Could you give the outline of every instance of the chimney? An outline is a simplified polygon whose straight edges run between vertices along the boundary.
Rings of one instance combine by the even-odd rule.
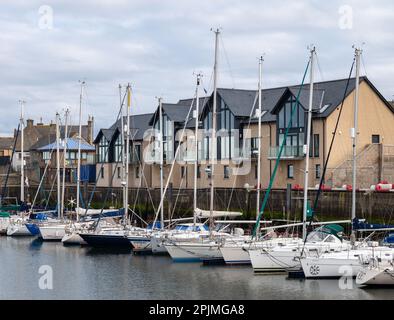
[[[34,120],[30,119],[28,119],[26,120],[27,128],[32,128],[34,125]]]
[[[88,143],[93,144],[93,132],[94,126],[93,121],[94,123],[94,117],[89,115],[88,120],[88,124],[87,122],[88,127],[88,131],[87,135],[88,135],[87,137]]]

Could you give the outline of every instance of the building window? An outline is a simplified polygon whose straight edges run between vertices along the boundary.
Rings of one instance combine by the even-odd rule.
[[[136,178],[140,178],[140,168],[141,167],[137,166],[135,168],[135,176]]]
[[[133,150],[132,157],[131,161],[134,162],[139,162],[141,159],[141,145],[139,144],[135,144],[137,145],[133,145]]]
[[[287,168],[287,176],[289,179],[293,179],[294,177],[294,166],[291,164],[289,164]]]
[[[258,177],[258,165],[255,165],[254,168],[254,174],[256,180]]]
[[[314,134],[313,137],[313,156],[317,158],[319,157],[320,145],[320,143],[319,134]]]
[[[46,151],[44,152],[43,153],[43,160],[50,160],[51,158],[51,152]]]
[[[123,153],[121,134],[119,134],[115,142],[114,147],[114,161],[120,163],[122,159],[122,153]]]
[[[117,177],[120,178],[121,178],[121,168],[119,167],[117,167]]]
[[[201,177],[201,165],[198,165],[197,168],[197,178],[200,179]]]
[[[321,166],[320,164],[316,164],[315,171],[315,173],[316,179],[320,179],[321,177]]]
[[[224,179],[229,179],[230,175],[230,169],[228,165],[226,165],[222,168],[224,168]]]
[[[105,178],[104,177],[104,170],[103,166],[100,170],[101,179]]]
[[[277,146],[281,146],[284,141],[284,155],[299,156],[303,156],[302,152],[305,138],[305,111],[303,107],[298,103],[296,101],[295,97],[291,96],[283,105],[279,111],[277,115]],[[285,134],[287,126],[289,126],[288,132],[285,141],[284,138]]]
[[[181,168],[181,178],[184,178],[185,176],[186,169],[183,165]]]
[[[105,137],[103,135],[100,140],[97,148],[98,158],[98,162],[108,162],[108,151],[109,144]]]
[[[379,144],[380,142],[380,135],[375,134],[373,135],[372,136],[372,144]]]

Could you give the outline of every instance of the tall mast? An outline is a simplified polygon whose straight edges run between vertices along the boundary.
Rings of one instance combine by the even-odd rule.
[[[193,228],[195,228],[196,224],[196,219],[197,197],[197,190],[198,168],[198,149],[199,127],[199,88],[200,84],[201,74],[197,74],[196,93],[196,98],[195,119],[195,141],[194,139],[195,146],[194,144],[195,150],[195,156],[194,177],[194,189],[193,210]]]
[[[66,173],[67,155],[67,151],[68,131],[68,119],[69,111],[68,107],[65,111],[65,127],[64,136],[63,155],[63,167],[62,186],[62,192],[61,196],[60,213],[62,219],[64,215],[64,209],[65,189],[65,177]]]
[[[76,205],[77,211],[76,216],[77,222],[79,219],[79,207],[80,193],[80,189],[81,161],[81,150],[82,130],[82,104],[83,88],[85,83],[83,80],[81,83],[80,97],[79,110],[79,126],[78,141],[78,145],[77,166],[77,186]]]
[[[354,126],[351,130],[352,142],[353,142],[352,147],[353,156],[352,181],[352,208],[351,212],[352,216],[352,223],[356,217],[356,177],[357,169],[356,171],[357,165],[357,145],[358,123],[358,118],[359,96],[359,89],[360,67],[360,58],[363,51],[359,48],[355,48],[356,71],[355,88],[354,111]],[[352,228],[351,239],[351,243],[354,244],[356,237],[356,233],[353,227]]]
[[[20,99],[21,111],[20,119],[21,135],[21,171],[20,190],[20,201],[23,202],[25,201],[24,190],[24,142],[24,107],[25,101],[21,100]]]
[[[311,136],[312,116],[313,98],[314,76],[314,65],[315,47],[313,46],[310,51],[310,82],[309,103],[307,125],[307,141],[305,151],[306,155],[305,156],[305,167],[304,186],[304,190],[303,213],[303,240],[305,241],[307,235],[306,230],[307,217],[308,203],[308,196],[309,174],[309,153]]]
[[[120,118],[121,123],[120,128],[121,126],[120,135],[121,133],[122,149],[121,153],[122,169],[122,179],[121,183],[122,187],[122,195],[124,212],[127,212],[127,205],[125,193],[126,177],[125,172],[126,174],[125,165],[125,136],[124,117],[124,113],[122,99],[122,87],[120,83],[119,86],[119,90],[120,106],[121,120]]]
[[[127,98],[126,119],[126,125],[125,129],[126,133],[126,146],[125,173],[125,179],[126,177],[125,186],[125,209],[123,221],[125,225],[128,219],[128,208],[129,202],[128,202],[129,180],[129,172],[130,150],[130,118],[131,96],[131,87],[129,83],[127,86]]]
[[[158,98],[159,102],[159,123],[160,129],[159,127],[160,132],[159,135],[160,155],[160,189],[161,201],[163,201],[163,168],[164,158],[163,137],[163,123],[162,104],[162,97]],[[161,220],[160,224],[160,228],[164,230],[164,209],[162,204],[160,210],[160,220]]]
[[[210,234],[212,237],[213,223],[214,197],[214,166],[216,151],[216,122],[217,118],[216,114],[217,96],[217,77],[218,55],[218,43],[220,31],[217,29],[214,30],[215,36],[215,55],[214,68],[213,83],[214,87],[213,94],[213,101],[212,120],[211,153],[211,177],[210,184],[211,182],[210,191],[210,217],[209,222],[210,230]]]
[[[261,95],[262,83],[262,67],[263,59],[262,55],[259,59],[259,71],[258,94],[258,110],[257,114],[258,118],[258,137],[257,141],[258,145],[258,149],[257,170],[257,188],[256,211],[256,219],[258,219],[260,211],[260,200],[261,186],[260,188],[261,180],[261,128],[262,106],[262,99]],[[257,230],[261,229],[259,228],[260,222],[257,226]]]
[[[61,218],[60,214],[61,194],[61,190],[60,171],[60,155],[59,136],[59,125],[60,117],[59,113],[56,113],[56,163],[57,171],[56,169],[57,179],[57,204],[58,216],[59,220]]]

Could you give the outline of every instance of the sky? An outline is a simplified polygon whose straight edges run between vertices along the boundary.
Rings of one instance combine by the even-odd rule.
[[[218,87],[256,89],[258,78],[258,57],[264,53],[263,84],[265,88],[296,84],[300,82],[309,56],[308,45],[316,46],[318,60],[315,81],[347,78],[354,54],[353,44],[363,48],[362,75],[366,75],[389,101],[394,98],[394,30],[392,23],[394,4],[391,0],[371,1],[361,0],[351,1],[283,0],[279,1],[247,0],[116,0],[44,1],[2,0],[0,6],[0,134],[9,135],[17,125],[20,112],[19,100],[25,100],[25,117],[46,123],[54,121],[56,112],[63,114],[66,107],[70,108],[72,122],[77,124],[81,81],[86,81],[82,102],[83,120],[93,114],[96,133],[101,128],[108,128],[115,121],[119,108],[119,85],[131,84],[133,92],[131,112],[135,114],[152,112],[157,107],[157,97],[161,96],[164,102],[175,103],[180,99],[194,96],[196,73],[203,73],[203,86],[209,93],[212,89],[212,70],[214,59],[214,34],[210,28],[220,28],[218,75]]]

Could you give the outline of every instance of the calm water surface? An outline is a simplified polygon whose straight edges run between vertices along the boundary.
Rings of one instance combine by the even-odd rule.
[[[239,299],[394,299],[394,289],[360,289],[354,284],[353,290],[340,290],[337,280],[288,280],[283,275],[269,276],[254,275],[251,267],[203,266],[195,263],[173,263],[168,256],[135,256],[129,253],[112,253],[99,251],[86,247],[65,247],[60,243],[45,243],[29,238],[20,238],[0,237],[0,299]],[[41,265],[50,265],[53,270],[53,290],[41,290],[38,285],[41,275],[38,271]]]

